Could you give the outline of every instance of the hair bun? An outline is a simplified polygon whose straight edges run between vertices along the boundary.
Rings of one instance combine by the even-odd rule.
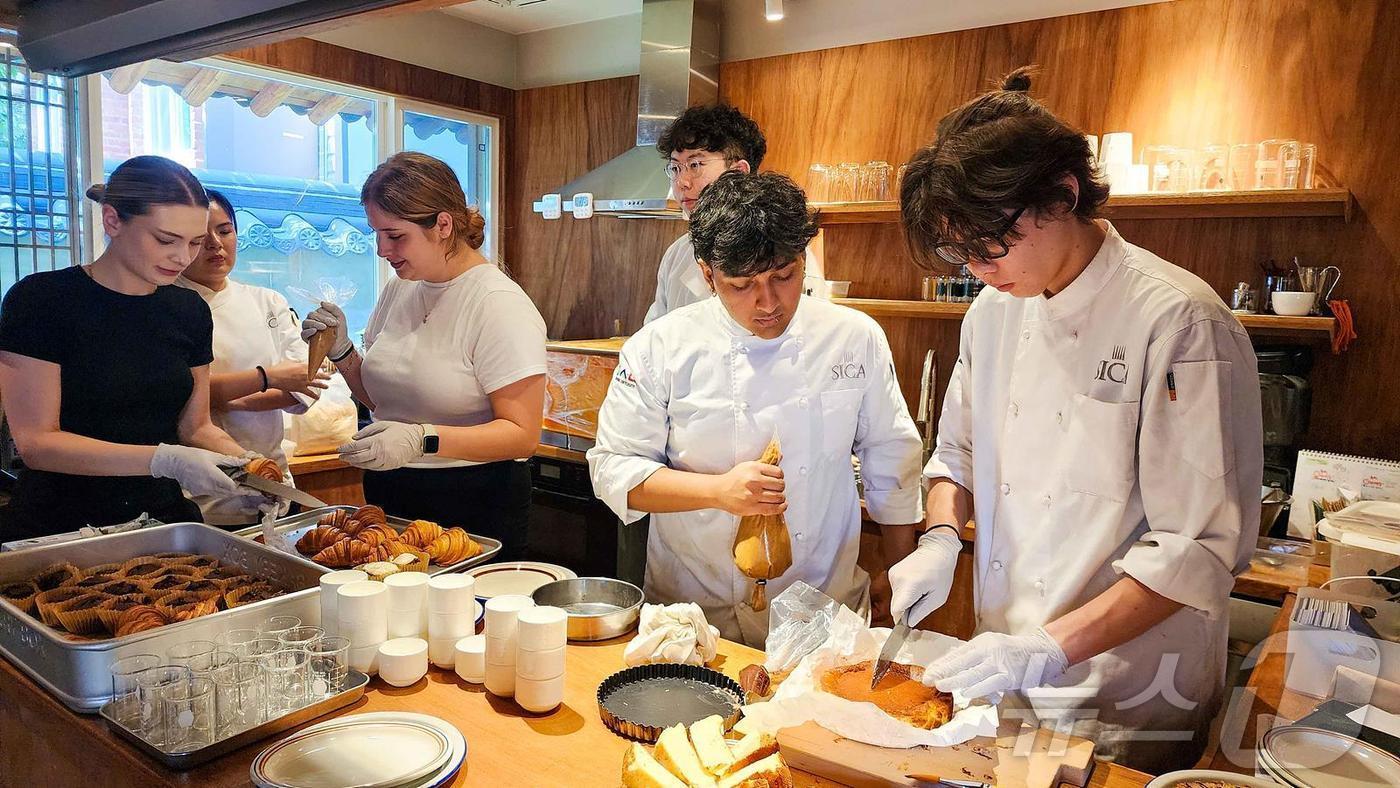
[[[471,249],[480,249],[485,240],[485,220],[479,209],[474,206],[467,206],[467,229],[464,239]]]
[[[106,192],[106,185],[102,183],[97,183],[89,187],[85,192],[85,197],[98,203],[102,203]]]
[[[1035,69],[1031,66],[1021,66],[1008,74],[1002,79],[1001,88],[1004,91],[1015,92],[1028,92],[1031,84],[1031,76]]]

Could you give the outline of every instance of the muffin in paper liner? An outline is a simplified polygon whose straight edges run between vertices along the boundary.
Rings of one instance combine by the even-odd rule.
[[[285,591],[265,582],[260,581],[232,589],[226,592],[223,597],[224,604],[230,609],[284,595]]]
[[[235,565],[230,565],[220,564],[219,566],[208,569],[202,576],[206,579],[225,581],[249,578],[242,568]]]
[[[160,560],[149,556],[140,556],[123,563],[120,576],[131,578],[145,578],[156,574],[165,565]]]
[[[92,590],[114,597],[120,597],[134,595],[140,595],[144,597],[149,594],[149,584],[140,581],[121,578],[117,578],[92,588]]]
[[[184,590],[193,579],[186,576],[178,575],[164,575],[145,583],[147,593],[151,594],[153,598],[159,596],[163,596],[169,593]]]
[[[66,587],[79,588],[87,590],[95,590],[104,585],[120,578],[109,575],[92,575],[70,581],[59,587]]]
[[[97,612],[98,617],[107,633],[115,635],[121,620],[128,610],[137,607],[150,605],[150,598],[144,594],[131,594],[122,596],[110,597]]]
[[[34,610],[34,601],[39,592],[38,587],[31,581],[25,580],[0,585],[0,596],[13,604],[26,614]]]
[[[209,555],[197,555],[185,563],[202,570],[206,573],[220,566],[220,562],[216,557]]]
[[[81,570],[85,579],[103,576],[108,576],[113,577],[118,576],[121,572],[123,564],[119,562],[107,563],[85,568]]]
[[[54,614],[54,609],[64,602],[93,593],[89,590],[70,587],[61,587],[41,592],[34,599],[39,618],[47,625],[51,627],[60,627],[59,621]]]
[[[173,621],[182,621],[217,612],[217,600],[203,597],[198,594],[181,591],[160,598],[155,604],[156,608],[168,618]]]
[[[102,606],[108,603],[112,598],[104,594],[96,593],[87,593],[57,604],[51,607],[51,612],[61,628],[71,633],[79,635],[96,635],[106,631],[99,615]]]
[[[168,566],[189,564],[199,557],[198,555],[185,552],[174,551],[157,553],[150,557],[160,560]]]
[[[162,626],[172,621],[154,605],[139,605],[121,612],[117,619],[117,624],[113,631],[114,636],[122,637]]]
[[[399,566],[401,571],[408,572],[421,572],[425,573],[429,572],[430,557],[427,553],[413,548],[399,553],[391,558],[391,562]]]
[[[194,594],[206,599],[213,599],[217,603],[221,602],[225,589],[225,582],[206,579],[195,579],[187,584],[183,592],[189,594]]]
[[[82,577],[82,571],[70,563],[64,562],[48,566],[39,572],[31,579],[41,592],[53,590],[71,581],[75,581]]]

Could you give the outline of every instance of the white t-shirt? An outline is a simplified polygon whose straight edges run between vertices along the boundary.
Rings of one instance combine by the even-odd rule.
[[[697,263],[695,253],[690,234],[686,233],[674,241],[663,254],[658,270],[656,291],[654,300],[644,318],[644,324],[648,324],[664,315],[683,307],[709,298],[712,294]],[[821,298],[827,298],[822,262],[809,248],[806,253],[806,267],[804,279],[804,293]]]
[[[300,338],[298,323],[285,298],[275,291],[228,280],[224,289],[216,292],[181,276],[176,283],[201,295],[209,306],[213,322],[213,361],[210,366],[211,375],[248,370],[260,365],[265,368],[289,361],[306,362],[307,346]],[[211,419],[241,446],[274,460],[286,471],[288,462],[283,448],[284,428],[283,410],[233,412],[211,409]],[[258,516],[257,508],[245,508],[246,495],[229,496],[193,496],[208,523],[219,525],[241,524],[255,521]],[[286,408],[286,412],[299,413],[307,410],[303,404]]]
[[[546,326],[537,308],[521,288],[495,265],[477,265],[451,280],[439,283],[390,280],[383,289],[365,331],[365,352],[361,372],[364,389],[375,404],[374,419],[453,426],[474,426],[495,420],[488,395],[510,384],[546,372]],[[427,468],[478,464],[462,460],[426,457],[409,465]]]

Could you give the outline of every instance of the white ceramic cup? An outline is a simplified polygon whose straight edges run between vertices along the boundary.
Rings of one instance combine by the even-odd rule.
[[[337,618],[343,622],[368,621],[386,618],[388,607],[387,589],[382,582],[372,581],[359,581],[343,585],[338,587]]]
[[[428,635],[430,639],[445,639],[450,638],[456,640],[470,635],[475,634],[475,621],[466,613],[429,613],[428,620]]]
[[[379,646],[378,669],[380,678],[392,686],[405,687],[412,685],[424,677],[428,669],[428,642],[415,637],[405,637],[387,640]]]
[[[1316,293],[1309,291],[1274,291],[1271,296],[1271,306],[1276,314],[1286,316],[1307,316],[1311,311],[1316,299]]]
[[[515,665],[494,665],[488,662],[484,669],[484,683],[488,692],[499,697],[512,697],[515,691],[516,679]]]
[[[542,713],[550,711],[559,706],[563,699],[564,677],[562,674],[552,678],[538,681],[521,678],[517,678],[514,685],[514,697],[517,703],[527,711],[534,713]],[[491,669],[488,664],[488,678]]]
[[[517,615],[517,629],[518,647],[523,650],[543,651],[563,647],[567,641],[567,612],[561,608],[550,606],[536,606],[519,611]]]
[[[555,649],[536,651],[528,650],[521,648],[516,651],[516,670],[518,679],[538,681],[552,679],[564,673],[566,648],[561,646]]]
[[[517,629],[517,616],[520,611],[534,606],[534,602],[530,597],[522,595],[501,595],[487,600],[485,604],[485,629],[487,635],[504,639],[514,639]]]
[[[401,572],[386,577],[383,582],[387,589],[389,609],[399,611],[416,610],[427,607],[428,584],[431,577],[424,572]]]
[[[386,620],[382,619],[372,620],[348,620],[342,619],[338,622],[337,631],[339,635],[350,640],[352,648],[362,648],[381,643],[388,638],[388,628]]]
[[[484,682],[485,668],[485,657],[486,639],[484,635],[474,635],[460,639],[455,645],[455,663],[454,668],[458,676],[467,682],[480,684]]]
[[[378,659],[380,643],[376,643],[360,647],[352,646],[348,653],[348,662],[353,669],[371,676],[376,675],[378,668]]]
[[[444,574],[431,577],[428,583],[427,600],[427,607],[430,614],[434,612],[466,612],[470,614],[475,612],[474,577],[462,574]]]
[[[390,608],[387,618],[388,630],[388,638],[395,638],[409,637],[426,639],[428,635],[427,628],[427,615],[425,607],[415,610],[398,610]]]
[[[496,638],[488,634],[485,639],[485,660],[487,664],[506,665],[516,665],[518,648],[516,640]]]
[[[320,598],[321,626],[330,633],[336,626],[338,622],[338,590],[341,586],[355,582],[368,581],[368,575],[360,570],[339,570],[322,575],[319,579]]]
[[[456,644],[461,638],[443,638],[435,639],[429,638],[428,643],[428,659],[439,668],[450,670],[455,668]]]

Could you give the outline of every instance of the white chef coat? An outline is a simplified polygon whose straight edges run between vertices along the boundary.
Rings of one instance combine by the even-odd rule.
[[[213,322],[213,360],[210,366],[211,375],[272,366],[290,361],[306,363],[308,346],[300,337],[298,321],[283,296],[273,290],[228,280],[224,289],[216,292],[182,276],[175,283],[200,294],[209,306]],[[287,475],[287,460],[283,445],[285,431],[283,412],[302,413],[308,409],[304,403],[280,410],[258,411],[226,411],[211,409],[211,419],[241,446],[276,461]],[[257,521],[259,514],[256,507],[247,507],[248,493],[244,492],[230,496],[191,496],[201,509],[205,522],[217,525],[237,525]]]
[[[793,567],[766,585],[769,600],[800,579],[862,613],[869,608],[868,577],[857,565],[862,517],[850,456],[860,456],[867,507],[875,521],[892,525],[921,522],[920,439],[901,396],[884,333],[871,317],[804,295],[785,333],[774,339],[759,339],[734,321],[717,298],[688,306],[644,327],[624,344],[610,389],[600,410],[596,445],[587,453],[595,492],[624,522],[635,522],[645,514],[627,507],[628,493],[661,467],[715,475],[759,457],[772,436],[780,440],[788,506],[786,514],[793,552]],[[761,647],[766,637],[768,612],[754,612],[748,604],[753,584],[733,563],[732,546],[739,518],[719,509],[651,515],[645,585],[651,602],[697,602],[723,636]]]
[[[489,394],[520,380],[546,372],[546,326],[538,310],[518,284],[493,264],[480,264],[443,283],[391,279],[383,289],[365,329],[362,384],[375,405],[374,420],[456,426],[474,426],[495,420]],[[481,464],[452,458],[425,456],[407,467],[436,468]]]
[[[663,254],[658,271],[655,298],[644,319],[644,324],[650,323],[662,316],[677,309],[709,298],[712,293],[697,262],[690,234],[686,233],[674,241]],[[804,292],[826,298],[826,289],[821,260],[808,249],[806,253],[806,265],[804,279]]]
[[[1126,575],[1186,606],[1148,633],[1071,668],[1053,687],[1012,697],[1013,705],[1031,704],[1046,725],[1055,717],[1050,706],[1078,710],[1074,733],[1098,742],[1098,752],[1154,773],[1192,763],[1220,702],[1226,657],[1227,601],[1235,576],[1247,567],[1257,532],[1262,464],[1262,430],[1255,354],[1244,330],[1211,288],[1195,276],[1126,241],[1105,221],[1108,237],[1081,276],[1053,298],[1016,299],[988,287],[975,301],[963,322],[959,358],[945,397],[936,451],[925,469],[926,478],[948,477],[972,492],[975,506],[975,586],[978,630],[1025,634],[1085,604]],[[1185,738],[1163,739],[1168,731],[1186,731]],[[1142,731],[1134,738],[1114,738],[1123,731]]]

